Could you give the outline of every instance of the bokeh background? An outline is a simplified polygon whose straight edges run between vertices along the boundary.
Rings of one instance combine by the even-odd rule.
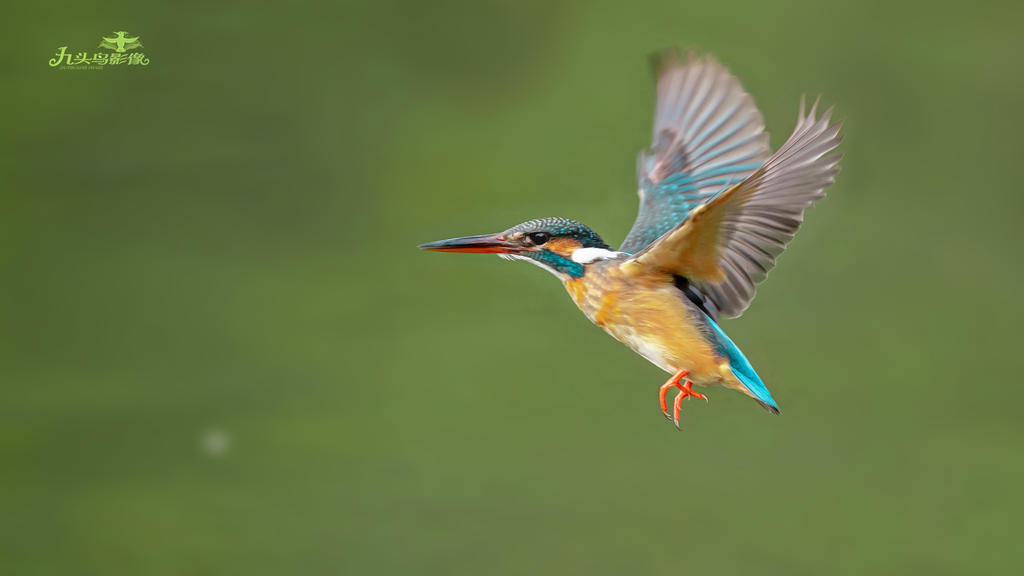
[[[1022,4],[1010,2],[415,2],[54,2],[5,6],[0,179],[0,570],[5,574],[635,574],[1005,574],[1017,571],[1024,481],[1020,324],[1021,240]],[[647,55],[670,44],[713,52],[738,75],[759,104],[777,147],[793,127],[800,94],[821,94],[845,121],[843,170],[742,319],[723,324],[757,367],[784,410],[775,418],[738,393],[712,391],[710,405],[689,403],[681,433],[660,417],[656,392],[666,375],[589,324],[554,280],[538,269],[489,257],[422,253],[414,245],[439,238],[501,230],[528,218],[555,215],[584,220],[614,244],[622,240],[636,212],[634,155],[649,142],[654,98]],[[123,28],[142,37],[148,68],[64,72],[46,66],[58,45],[92,50],[101,35]]]

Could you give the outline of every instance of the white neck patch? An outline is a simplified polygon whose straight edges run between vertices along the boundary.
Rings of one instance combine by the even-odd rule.
[[[598,260],[614,259],[625,254],[624,253],[601,248],[591,247],[579,248],[573,251],[571,258],[574,262],[582,264],[588,264]]]

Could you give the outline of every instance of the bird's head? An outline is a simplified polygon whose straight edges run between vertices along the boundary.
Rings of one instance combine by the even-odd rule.
[[[532,262],[550,271],[563,280],[584,276],[586,265],[600,259],[612,258],[618,255],[594,232],[582,223],[562,218],[544,218],[525,222],[500,233],[456,238],[419,245],[422,249],[445,252],[492,253],[510,259],[520,259]]]

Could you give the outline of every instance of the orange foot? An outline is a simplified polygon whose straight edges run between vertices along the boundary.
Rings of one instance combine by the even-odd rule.
[[[666,418],[669,418],[667,402],[666,396],[669,390],[677,387],[680,391],[677,395],[674,402],[674,416],[673,421],[677,429],[679,429],[679,414],[682,400],[687,397],[691,396],[709,401],[707,396],[692,390],[692,382],[685,380],[681,385],[680,382],[690,373],[686,370],[680,370],[663,385],[660,389],[660,400],[662,411]]]

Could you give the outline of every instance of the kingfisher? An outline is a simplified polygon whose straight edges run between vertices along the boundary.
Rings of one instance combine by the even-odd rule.
[[[819,116],[817,100],[808,111],[801,97],[795,131],[773,155],[761,114],[738,80],[712,56],[668,50],[655,56],[656,104],[652,145],[638,155],[639,212],[620,249],[615,250],[585,224],[565,218],[532,219],[499,233],[455,238],[422,244],[420,248],[434,251],[496,254],[506,259],[530,262],[556,275],[587,319],[671,376],[659,389],[660,411],[679,428],[681,402],[688,397],[707,400],[695,387],[722,386],[745,394],[776,415],[780,407],[739,347],[719,328],[718,319],[740,316],[802,222],[804,213],[834,181],[839,162],[840,124],[832,121],[832,107]],[[666,395],[676,389],[671,418]]]

